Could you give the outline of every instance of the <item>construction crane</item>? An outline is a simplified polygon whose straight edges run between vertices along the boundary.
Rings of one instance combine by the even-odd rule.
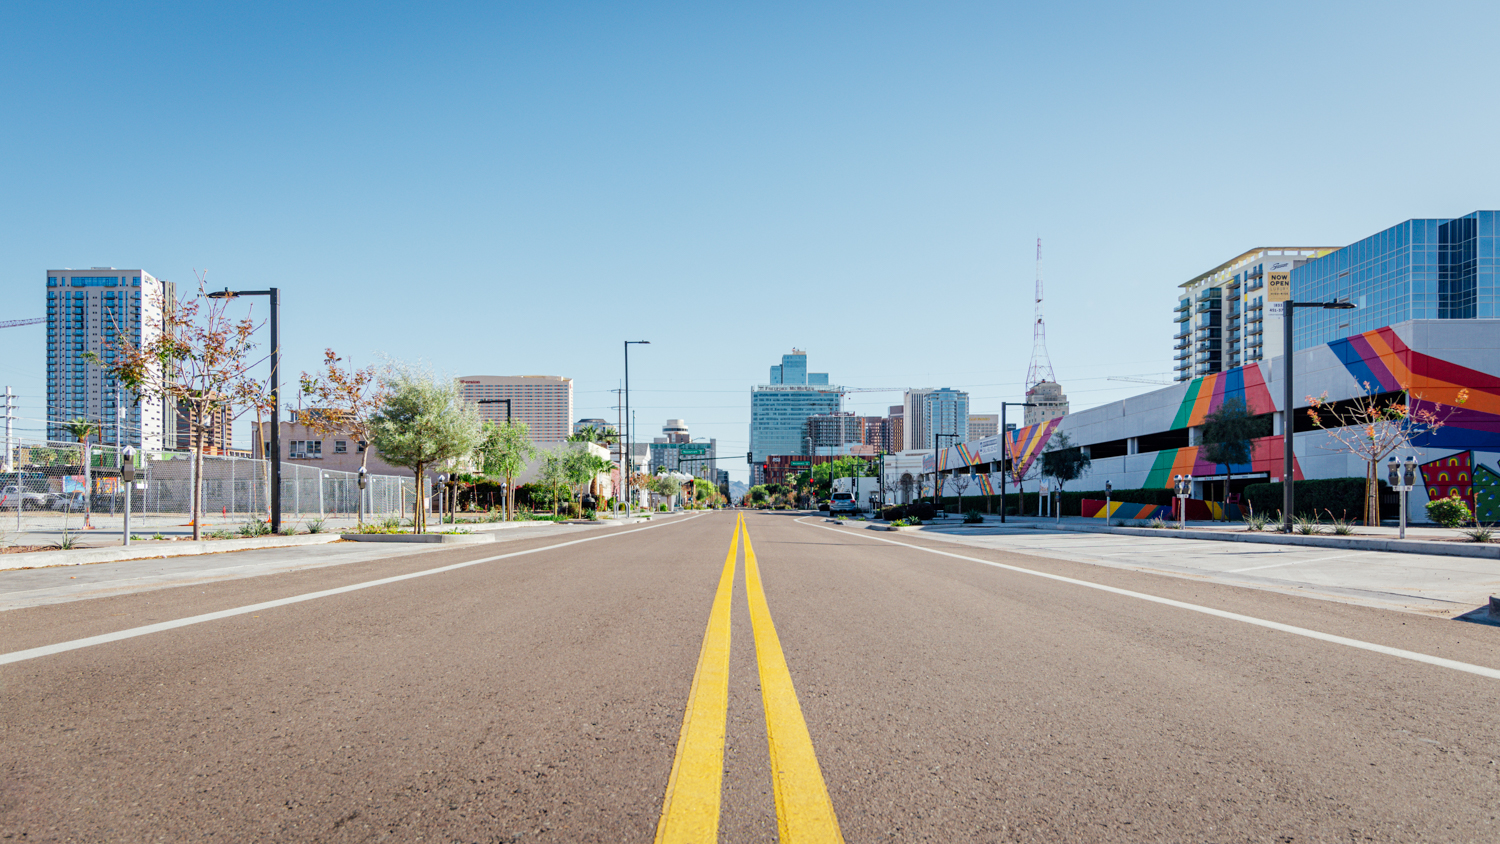
[[[47,321],[46,318],[35,318],[29,319],[4,321],[0,321],[0,329],[43,323]]]
[[[1163,380],[1159,377],[1131,376],[1108,376],[1106,380],[1168,386],[1177,382],[1170,380]],[[1157,375],[1169,375],[1172,373],[1161,373]]]

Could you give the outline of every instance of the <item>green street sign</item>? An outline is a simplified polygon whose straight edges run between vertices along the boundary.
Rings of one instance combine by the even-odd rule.
[[[679,450],[680,455],[685,456],[702,455],[706,454],[706,448],[702,447],[695,447],[693,448],[683,448]]]
[[[810,465],[810,461],[797,461],[793,460],[790,465],[795,466],[806,466]]]

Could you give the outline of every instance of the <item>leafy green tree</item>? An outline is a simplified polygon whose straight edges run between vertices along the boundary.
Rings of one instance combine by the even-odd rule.
[[[832,489],[832,478],[865,477],[875,477],[878,465],[874,462],[853,456],[839,456],[829,463],[823,463],[810,467],[808,491],[819,498],[826,499],[831,497]]]
[[[1200,433],[1200,457],[1209,462],[1225,466],[1227,478],[1225,488],[1226,514],[1228,497],[1232,482],[1233,465],[1250,463],[1253,458],[1253,439],[1270,434],[1270,420],[1254,415],[1240,397],[1226,398],[1217,410],[1205,417]]]
[[[1058,482],[1058,491],[1061,492],[1067,483],[1083,476],[1091,465],[1091,459],[1079,446],[1074,446],[1065,432],[1058,432],[1051,437],[1047,448],[1042,455],[1042,473]]]
[[[618,442],[619,437],[613,428],[599,428],[588,424],[567,437],[566,442],[585,442],[594,443],[606,447]]]
[[[436,463],[462,459],[474,453],[484,440],[483,426],[475,406],[464,401],[455,379],[435,377],[430,371],[403,364],[393,364],[382,376],[382,386],[387,394],[384,404],[371,416],[370,423],[373,444],[388,463],[413,469],[418,491],[424,488],[425,470]],[[414,515],[414,532],[423,532],[427,528],[420,493]]]
[[[569,449],[564,445],[560,445],[540,453],[541,461],[538,467],[537,482],[550,491],[554,516],[558,513],[559,493],[562,486],[568,483],[569,476],[568,457]]]
[[[504,508],[507,521],[514,518],[515,495],[514,478],[524,472],[529,461],[535,458],[537,450],[530,440],[528,424],[522,422],[507,422],[503,423],[487,423],[483,426],[484,438],[480,447],[481,471],[489,476],[505,479],[506,500]]]
[[[573,495],[577,495],[585,484],[591,486],[598,475],[609,470],[613,465],[609,460],[588,451],[586,447],[576,447],[567,449],[563,465],[566,479]]]

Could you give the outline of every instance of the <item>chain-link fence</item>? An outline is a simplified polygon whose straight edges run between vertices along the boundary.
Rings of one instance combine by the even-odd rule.
[[[119,530],[125,509],[125,494],[118,451],[112,446],[91,445],[87,451],[77,443],[12,443],[0,477],[0,534],[53,533],[82,528],[86,512],[92,527]],[[353,518],[358,511],[362,491],[366,518],[410,516],[416,497],[415,480],[409,476],[368,475],[365,490],[359,490],[357,473],[327,470],[284,461],[281,470],[281,510],[284,523]],[[191,497],[195,473],[191,451],[155,451],[135,454],[136,478],[129,490],[132,534],[191,527]],[[202,469],[202,506],[205,527],[230,528],[270,516],[270,461],[205,454]]]

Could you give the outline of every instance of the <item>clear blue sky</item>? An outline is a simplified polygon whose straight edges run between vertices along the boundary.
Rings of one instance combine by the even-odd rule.
[[[43,315],[45,268],[136,265],[183,285],[205,269],[213,286],[282,287],[288,375],[315,365],[325,345],[366,363],[385,353],[454,374],[561,374],[575,378],[577,416],[613,417],[623,338],[652,340],[632,355],[633,402],[643,434],[678,416],[733,455],[748,447],[748,391],[792,345],[809,350],[812,368],[847,386],[968,388],[976,413],[1020,396],[1029,354],[1035,238],[1045,239],[1050,356],[1076,409],[1144,390],[1105,376],[1168,372],[1175,285],[1255,245],[1344,244],[1407,218],[1454,216],[1500,205],[1494,40],[1500,5],[1383,3],[683,4],[70,4],[0,4],[0,275],[7,319]],[[22,416],[43,418],[44,330],[0,330],[0,377],[23,395]],[[896,393],[862,395],[852,408],[874,411],[900,399]]]

